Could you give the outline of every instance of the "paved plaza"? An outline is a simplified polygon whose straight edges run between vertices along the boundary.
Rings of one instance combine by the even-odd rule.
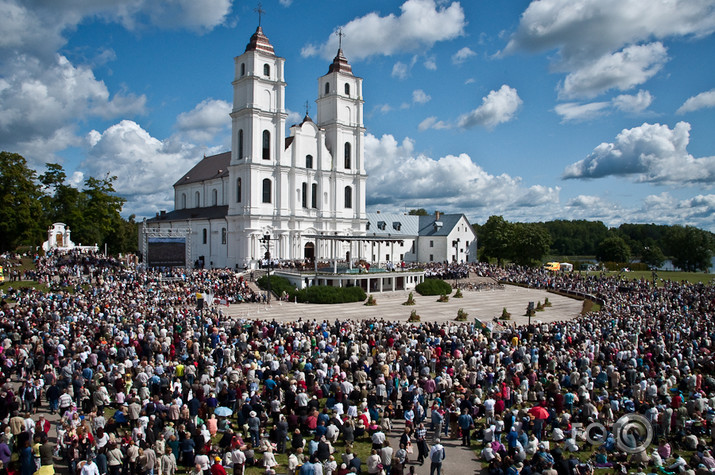
[[[293,321],[301,318],[318,320],[382,318],[395,321],[406,322],[412,310],[416,310],[422,322],[442,322],[454,320],[460,307],[468,314],[468,321],[472,322],[475,317],[485,323],[501,315],[503,307],[512,315],[510,322],[519,325],[528,323],[528,319],[525,315],[528,302],[543,302],[547,297],[553,305],[532,317],[532,321],[550,322],[568,320],[577,316],[583,307],[581,301],[540,290],[507,285],[502,289],[475,291],[463,290],[463,298],[450,297],[449,302],[437,302],[438,296],[422,296],[413,291],[415,306],[401,305],[407,301],[409,292],[393,292],[381,294],[372,294],[377,302],[377,306],[365,306],[363,302],[327,305],[277,301],[273,300],[270,305],[264,304],[236,304],[229,307],[220,307],[225,314],[242,318],[263,319],[282,321]]]

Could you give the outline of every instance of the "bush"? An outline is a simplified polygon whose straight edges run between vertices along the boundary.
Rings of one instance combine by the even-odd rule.
[[[301,303],[308,303],[329,304],[359,302],[365,300],[367,296],[364,290],[360,287],[343,287],[321,286],[313,286],[299,291],[294,291],[291,295],[291,299],[296,299]]]
[[[508,320],[511,318],[511,314],[507,311],[506,307],[503,307],[502,313],[500,317],[501,320]]]
[[[419,294],[424,296],[439,295],[446,295],[451,294],[452,290],[451,285],[441,279],[429,278],[423,282],[417,285],[415,289]]]
[[[549,301],[548,297],[546,297],[543,306],[546,307],[551,307],[552,305],[553,304]]]
[[[296,292],[294,285],[286,278],[274,275],[271,275],[270,278],[271,288],[271,292],[277,295],[283,295],[284,291],[287,294],[291,295]],[[264,290],[268,290],[268,275],[265,275],[257,280],[257,283],[260,288]]]
[[[545,309],[544,305],[539,301],[537,302],[536,311],[544,311]]]
[[[366,306],[376,306],[377,304],[377,303],[373,295],[371,295],[373,294],[369,295],[367,300],[365,303]]]
[[[461,308],[460,308],[457,313],[456,321],[466,321],[468,316],[468,313],[463,310],[465,309]]]
[[[449,296],[445,294],[441,294],[437,301],[438,302],[448,302],[449,300]]]
[[[456,298],[463,298],[463,295],[461,289],[457,289],[453,297]]]
[[[412,311],[408,319],[408,322],[418,322],[422,319],[421,318],[416,312],[416,310],[412,310]]]
[[[401,305],[410,306],[416,305],[416,303],[414,299],[413,292],[410,292],[408,296],[408,300]]]

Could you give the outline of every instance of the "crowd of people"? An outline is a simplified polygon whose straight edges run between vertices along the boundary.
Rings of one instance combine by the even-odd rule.
[[[48,256],[36,259],[38,281],[63,281],[65,290],[46,292],[20,287],[5,294],[0,312],[0,473],[52,473],[53,463],[61,461],[72,473],[173,475],[180,467],[192,474],[243,474],[249,470],[306,475],[399,475],[416,472],[426,460],[433,475],[449,455],[441,442],[452,439],[479,452],[489,475],[576,475],[604,469],[621,473],[714,473],[715,365],[712,352],[715,335],[715,286],[668,282],[663,285],[603,276],[553,275],[538,269],[462,265],[442,272],[480,273],[508,282],[554,290],[576,290],[600,298],[604,304],[600,310],[564,322],[508,327],[496,339],[473,323],[423,321],[417,324],[382,319],[315,321],[308,315],[290,322],[237,319],[214,307],[197,308],[196,293],[206,292],[237,301],[244,280],[230,270],[184,270],[166,274],[128,268],[113,259],[89,255]],[[642,416],[653,434],[623,429],[632,414]],[[367,457],[360,449],[370,444]]]

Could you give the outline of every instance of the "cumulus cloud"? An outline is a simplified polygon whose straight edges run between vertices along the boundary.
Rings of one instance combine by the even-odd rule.
[[[464,128],[469,128],[475,126],[482,126],[490,129],[500,124],[512,120],[523,102],[518,95],[517,90],[507,85],[504,85],[497,91],[492,90],[487,96],[482,99],[482,104],[476,109],[459,117],[458,122],[458,126]]]
[[[400,15],[390,14],[381,17],[376,11],[354,19],[341,27],[344,34],[343,49],[349,60],[360,60],[375,55],[383,55],[387,56],[408,51],[421,51],[428,50],[437,42],[452,39],[463,35],[466,24],[465,15],[460,3],[455,1],[448,5],[434,0],[407,0],[400,6]],[[331,60],[338,48],[338,37],[332,34],[325,43],[318,45],[309,44],[303,47],[301,53],[304,57],[317,55],[327,60]]]
[[[715,157],[696,158],[687,152],[689,141],[690,123],[680,121],[672,130],[666,125],[645,123],[638,127],[621,131],[613,143],[603,143],[598,146],[584,159],[570,165],[564,170],[563,178],[599,178],[609,176],[629,176],[638,182],[647,182],[667,184],[691,184],[700,183],[710,185],[715,181]]]
[[[424,104],[430,101],[431,100],[431,96],[427,94],[422,90],[420,89],[416,89],[418,90],[414,90],[412,95],[413,97],[413,102],[416,103],[420,104]]]
[[[143,114],[147,97],[118,92],[111,96],[104,82],[97,80],[89,67],[72,65],[64,56],[56,55],[52,62],[42,62],[37,57],[20,56],[14,61],[4,63],[8,66],[7,73],[0,82],[0,107],[4,111],[0,116],[0,147],[26,153],[31,161],[36,157],[44,163],[45,156],[74,143],[72,136],[76,121],[92,117],[110,118],[121,116]]]
[[[118,177],[114,184],[117,192],[128,200],[125,206],[124,212],[148,216],[160,209],[173,209],[173,184],[188,170],[196,164],[203,154],[217,153],[216,149],[202,149],[173,138],[162,141],[153,137],[138,124],[130,120],[124,120],[100,132],[93,129],[86,137],[87,158],[81,165],[89,176],[104,176],[108,174]]]
[[[176,128],[187,135],[190,139],[204,142],[210,140],[218,133],[229,128],[231,123],[228,118],[231,111],[231,105],[223,100],[206,99],[196,106],[190,111],[182,113],[177,117]]]
[[[559,104],[555,106],[555,112],[561,116],[562,122],[577,121],[585,121],[609,114],[617,110],[625,113],[634,114],[641,113],[652,104],[653,97],[648,91],[640,90],[636,95],[620,95],[607,102],[595,102],[582,104],[573,102]]]
[[[700,93],[695,96],[688,98],[680,108],[675,112],[678,114],[683,114],[705,108],[711,108],[715,107],[715,88],[708,91]]]
[[[610,89],[626,90],[644,83],[659,71],[668,59],[667,52],[660,41],[672,38],[702,38],[715,31],[715,10],[711,1],[672,0],[658,3],[657,8],[648,0],[542,0],[531,2],[522,15],[519,25],[501,54],[511,54],[519,51],[536,52],[556,50],[557,54],[553,55],[553,71],[568,73],[559,90],[561,99],[590,98]]]
[[[613,88],[623,91],[630,89],[645,82],[657,73],[663,66],[667,60],[667,50],[661,43],[657,42],[646,45],[630,46],[618,52],[605,55],[567,75],[559,89],[559,97],[568,99],[578,97],[593,97]]]
[[[435,57],[434,56],[430,56],[426,58],[425,59],[423,64],[426,69],[431,70],[437,70],[437,66]]]
[[[512,177],[506,174],[492,175],[473,162],[467,154],[449,155],[436,159],[415,152],[413,140],[406,138],[400,143],[391,135],[383,135],[380,139],[368,133],[365,140],[366,170],[371,177],[368,204],[376,207],[383,206],[388,207],[401,206],[405,203],[420,207],[431,208],[435,207],[450,212],[476,208],[487,209],[492,213],[525,206],[527,202],[531,205],[542,206],[557,203],[560,189],[540,186],[525,187],[519,177]]]
[[[711,1],[673,0],[659,3],[656,9],[650,0],[542,0],[531,2],[522,15],[517,30],[511,37],[504,51],[509,54],[518,51],[538,52],[556,49],[559,53],[560,60],[567,65],[576,65],[595,60],[609,53],[620,50],[623,46],[672,37],[704,37],[715,31],[715,11]]]
[[[476,56],[476,53],[468,47],[463,47],[452,56],[452,62],[455,64],[461,64],[471,57]]]

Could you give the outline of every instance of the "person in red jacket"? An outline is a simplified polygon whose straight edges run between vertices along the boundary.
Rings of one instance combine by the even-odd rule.
[[[227,473],[224,467],[222,466],[220,457],[216,456],[214,459],[214,463],[211,467],[210,471],[211,475],[227,475]]]

